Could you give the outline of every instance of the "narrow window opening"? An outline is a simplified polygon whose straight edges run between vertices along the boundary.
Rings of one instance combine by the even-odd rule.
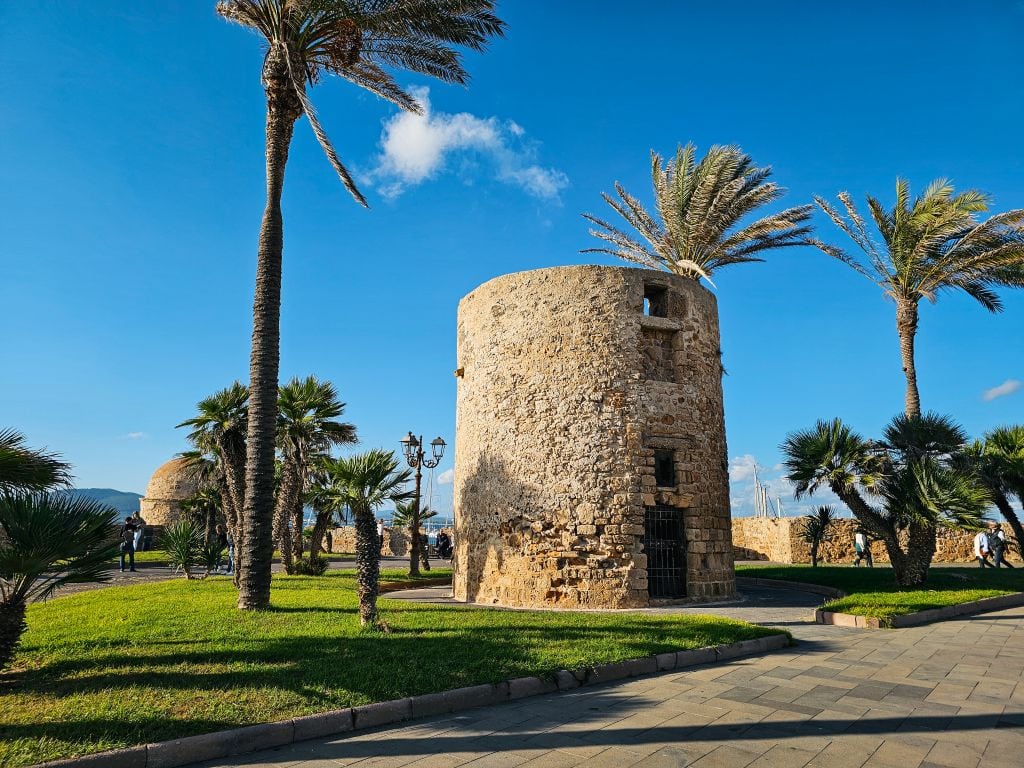
[[[658,317],[667,317],[668,313],[667,289],[663,287],[645,285],[644,290],[643,312],[645,316]]]
[[[675,470],[675,462],[674,451],[670,450],[656,450],[654,458],[654,470],[656,485],[662,488],[674,488],[676,485]]]

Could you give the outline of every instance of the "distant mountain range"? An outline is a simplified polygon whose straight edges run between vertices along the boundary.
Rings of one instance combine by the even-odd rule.
[[[103,488],[78,488],[67,491],[72,495],[81,498],[86,498],[114,508],[121,514],[125,515],[130,514],[140,509],[139,499],[143,498],[140,494],[113,489]]]

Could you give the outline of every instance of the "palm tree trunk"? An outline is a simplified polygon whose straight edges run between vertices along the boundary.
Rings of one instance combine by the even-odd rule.
[[[357,586],[360,620],[360,625],[375,627],[379,625],[376,603],[379,589],[380,555],[375,519],[369,510],[356,509],[356,556]]]
[[[918,304],[912,301],[900,300],[897,304],[897,330],[899,336],[903,371],[906,379],[905,410],[906,415],[910,417],[920,416],[921,410],[915,363],[915,340],[918,324]]]
[[[328,511],[318,511],[311,536],[309,556],[311,562],[317,557],[322,549],[322,543],[332,516],[332,512]]]
[[[304,552],[304,540],[303,529],[304,507],[302,500],[301,488],[303,484],[301,476],[300,476],[298,492],[293,500],[292,511],[292,520],[293,538],[292,543],[294,556],[296,560],[301,559]]]
[[[233,496],[229,489],[229,482],[225,473],[221,476],[220,487],[222,508],[224,512],[227,532],[233,544],[233,555],[232,570],[234,587],[239,587],[239,574],[241,549],[238,543],[240,541],[241,527],[238,510],[233,501]]]
[[[300,484],[300,471],[293,456],[286,456],[281,475],[281,482],[277,492],[274,511],[273,538],[281,552],[282,563],[286,572],[291,574],[293,565],[293,536],[302,534],[291,529],[291,519],[296,497],[298,493]]]
[[[1024,528],[1005,494],[999,490],[992,494],[994,502],[1002,515],[1012,530],[1016,543],[1016,551],[1024,557]],[[1016,494],[1023,504],[1024,502],[1024,492]],[[1008,545],[1007,551],[1012,551]]]
[[[420,558],[420,547],[419,526],[418,515],[413,515],[413,521],[408,527],[410,546],[410,557],[409,576],[420,576],[419,566]]]
[[[27,627],[25,620],[26,607],[24,602],[18,601],[0,603],[0,670],[5,669],[13,659],[22,635]]]
[[[906,556],[898,569],[896,562],[892,563],[897,584],[902,587],[920,587],[926,582],[930,564],[936,550],[936,527],[931,524],[924,524],[912,523],[908,527],[908,542]]]
[[[263,80],[267,96],[266,147],[267,199],[259,237],[253,317],[245,481],[245,503],[243,509],[240,576],[238,608],[248,610],[266,610],[270,603],[271,566],[273,554],[274,470],[275,438],[278,409],[278,381],[280,349],[280,308],[283,241],[281,198],[290,142],[295,122],[301,114],[301,107],[288,73],[287,53],[282,46],[271,46],[264,63]]]
[[[812,567],[817,567],[818,561],[818,545],[817,541],[812,543],[811,548]]]

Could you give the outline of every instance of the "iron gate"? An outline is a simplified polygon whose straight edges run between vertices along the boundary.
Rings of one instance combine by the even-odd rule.
[[[644,552],[647,556],[648,589],[651,598],[680,598],[686,596],[684,531],[682,510],[671,506],[659,505],[645,508],[645,531],[643,541]]]

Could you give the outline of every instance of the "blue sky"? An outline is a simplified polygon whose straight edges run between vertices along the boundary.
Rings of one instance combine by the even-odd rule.
[[[501,2],[510,32],[484,55],[466,56],[474,80],[466,90],[401,75],[430,101],[429,117],[413,121],[343,81],[327,81],[312,93],[323,123],[371,198],[369,212],[351,203],[303,122],[298,123],[286,180],[281,377],[313,373],[336,382],[365,446],[392,446],[409,429],[454,440],[455,313],[459,298],[490,277],[518,270],[595,261],[582,211],[604,214],[599,196],[616,181],[649,200],[649,149],[670,153],[678,143],[738,143],[790,190],[784,206],[807,202],[812,194],[873,193],[890,202],[897,174],[919,188],[937,175],[993,193],[996,210],[1024,206],[1024,80],[1019,52],[1024,6],[1010,0],[831,3],[641,3],[545,2]],[[256,235],[264,200],[263,102],[258,38],[217,18],[212,0],[132,4],[43,1],[0,5],[0,169],[0,304],[4,376],[0,376],[0,425],[15,427],[74,462],[79,485],[143,491],[151,470],[185,446],[180,423],[201,397],[247,374]],[[750,512],[749,469],[755,460],[782,493],[777,445],[789,431],[838,414],[869,435],[901,409],[903,390],[892,308],[871,284],[812,249],[791,249],[716,275],[724,349],[726,412],[736,514]],[[1024,396],[1011,382],[1023,380],[1024,294],[1005,294],[1006,312],[995,316],[952,294],[922,309],[918,365],[924,408],[954,414],[973,434],[1023,418]],[[845,246],[838,232],[818,216],[822,237]],[[983,393],[1007,382],[1005,395],[986,400]],[[448,489],[442,485],[435,505],[445,508]]]

